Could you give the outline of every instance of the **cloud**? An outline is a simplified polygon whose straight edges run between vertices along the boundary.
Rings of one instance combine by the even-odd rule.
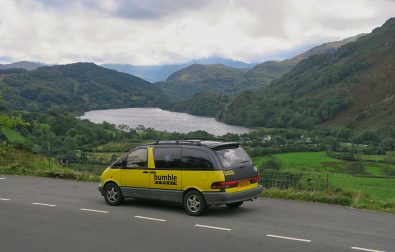
[[[113,13],[117,16],[133,19],[160,19],[164,17],[173,16],[178,16],[190,12],[195,12],[205,8],[213,1],[207,0],[198,0],[200,1],[192,0],[177,1],[171,0],[145,0],[143,1],[135,0],[133,1],[121,1],[120,0]]]
[[[214,55],[249,62],[283,58],[291,52],[297,51],[309,45],[316,45],[329,41],[338,40],[361,33],[369,32],[374,28],[381,25],[389,18],[395,15],[395,1],[385,0],[319,0],[210,0],[195,1],[189,0],[150,0],[138,1],[104,0],[100,1],[92,0],[37,0],[33,1],[21,0],[2,0],[0,11],[0,54],[13,60],[27,60],[51,63],[66,63],[80,61],[92,61],[98,63],[160,64],[183,62],[198,58],[205,58]]]
[[[183,0],[181,1],[167,0],[103,0],[99,1],[95,0],[70,0],[66,1],[62,0],[33,0],[43,6],[44,6],[53,10],[60,11],[67,9],[73,9],[77,7],[84,8],[96,11],[99,11],[115,17],[119,17],[134,20],[154,20],[161,19],[168,16],[173,16],[183,14],[192,11],[197,11],[208,6],[215,1],[207,0]],[[20,2],[24,2],[26,0],[17,0]]]

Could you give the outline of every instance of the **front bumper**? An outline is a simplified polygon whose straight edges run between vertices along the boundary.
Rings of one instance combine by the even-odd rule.
[[[102,196],[104,196],[104,190],[103,186],[99,185],[98,184],[98,189]]]
[[[261,196],[263,189],[261,185],[260,184],[257,188],[251,189],[245,191],[233,193],[221,192],[209,192],[203,193],[204,196],[206,200],[207,205],[215,205],[226,204],[244,201],[256,199],[257,197]]]

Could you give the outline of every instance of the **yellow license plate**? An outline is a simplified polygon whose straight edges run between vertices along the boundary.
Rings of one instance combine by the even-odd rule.
[[[239,181],[238,186],[241,187],[247,186],[251,183],[250,182],[249,180],[241,180],[243,181]]]

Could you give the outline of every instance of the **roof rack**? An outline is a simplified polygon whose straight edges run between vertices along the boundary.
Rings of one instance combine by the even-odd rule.
[[[155,145],[166,144],[183,144],[200,145],[198,146],[202,145],[201,142],[203,140],[162,140],[160,141],[155,141],[154,143]]]
[[[200,140],[196,140],[190,139],[192,140],[168,140],[156,141],[150,144],[153,145],[164,145],[169,144],[167,145],[176,144],[202,146],[207,146],[208,148],[215,149],[229,147],[234,146],[238,146],[241,144],[237,142],[226,142],[212,141]]]
[[[184,138],[181,140],[185,141],[183,140],[190,141],[227,141],[227,140],[223,138],[207,137],[200,137],[196,138]]]

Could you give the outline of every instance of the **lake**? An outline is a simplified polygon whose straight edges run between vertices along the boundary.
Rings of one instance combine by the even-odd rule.
[[[157,108],[125,108],[123,109],[119,109],[97,110],[89,111],[79,118],[83,119],[87,119],[95,123],[101,123],[105,121],[117,125],[125,124],[132,128],[136,128],[137,126],[142,125],[147,128],[153,128],[160,131],[187,133],[192,131],[203,130],[214,135],[218,136],[230,133],[242,134],[252,131],[252,129],[240,126],[234,126],[219,122],[212,118],[199,116],[195,116],[188,114],[168,111]]]

